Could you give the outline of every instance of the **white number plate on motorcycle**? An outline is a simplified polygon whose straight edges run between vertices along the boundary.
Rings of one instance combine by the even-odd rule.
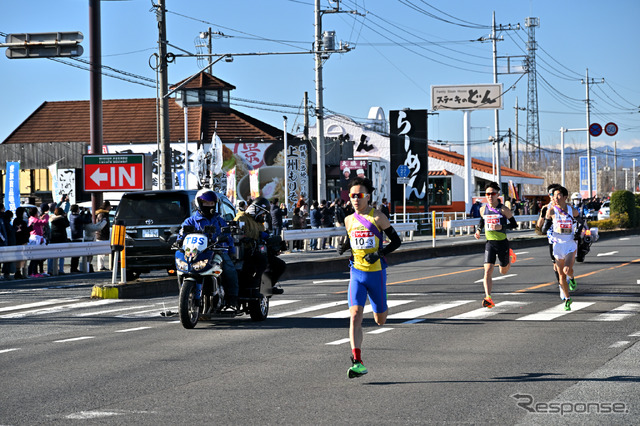
[[[142,237],[145,238],[158,238],[159,232],[158,234],[158,229],[142,229]]]
[[[192,233],[186,236],[183,241],[183,249],[186,251],[196,252],[200,252],[204,251],[207,247],[208,241],[207,237],[203,234]]]

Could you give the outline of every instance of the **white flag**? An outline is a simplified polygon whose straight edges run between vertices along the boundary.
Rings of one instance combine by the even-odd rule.
[[[223,152],[222,141],[218,136],[216,132],[214,132],[210,148],[211,158],[211,172],[212,176],[218,175],[222,171],[223,159]]]

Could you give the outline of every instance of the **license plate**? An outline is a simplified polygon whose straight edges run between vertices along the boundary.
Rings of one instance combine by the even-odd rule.
[[[157,238],[159,234],[158,231],[158,229],[142,229],[142,237],[145,238]]]

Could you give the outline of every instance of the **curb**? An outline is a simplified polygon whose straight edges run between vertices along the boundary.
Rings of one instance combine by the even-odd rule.
[[[91,294],[91,298],[110,299],[133,299],[159,297],[179,294],[176,276],[170,276],[165,278],[145,279],[129,283],[94,285]],[[394,265],[419,260],[459,255],[483,253],[486,241],[480,240],[458,245],[450,245],[438,247],[420,247],[400,249],[388,255],[387,260],[390,265]],[[298,279],[307,277],[349,271],[348,255],[338,256],[336,252],[335,257],[306,261],[290,262],[281,280]],[[516,249],[531,247],[545,246],[549,243],[546,237],[537,235],[529,238],[515,238],[509,240],[510,247]],[[604,231],[600,233],[600,239],[606,239],[640,234],[640,229],[625,229],[613,231]]]

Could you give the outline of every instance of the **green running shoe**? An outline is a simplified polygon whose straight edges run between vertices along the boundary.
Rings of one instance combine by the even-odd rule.
[[[575,291],[577,287],[577,284],[575,278],[570,278],[568,281],[569,290],[571,291]]]
[[[368,373],[368,369],[364,366],[362,362],[355,362],[352,356],[351,361],[352,359],[352,365],[348,370],[348,376],[350,379],[360,377]]]
[[[570,298],[566,299],[564,309],[566,311],[571,311],[571,308],[572,300],[573,299]]]

